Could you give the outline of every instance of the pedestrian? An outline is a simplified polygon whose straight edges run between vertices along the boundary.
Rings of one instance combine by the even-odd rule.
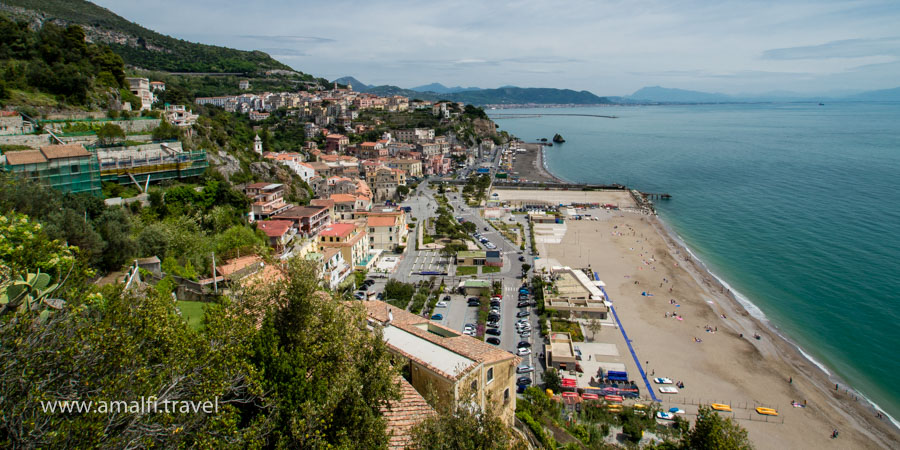
[[[789,384],[792,384],[792,377],[789,377]]]

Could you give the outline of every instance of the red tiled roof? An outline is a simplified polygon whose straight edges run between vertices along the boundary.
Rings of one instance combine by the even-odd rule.
[[[396,217],[370,216],[367,219],[367,226],[373,227],[377,227],[394,226],[396,222]]]
[[[43,163],[47,161],[42,152],[38,150],[23,150],[19,151],[10,151],[5,154],[8,165],[15,165],[34,164]]]
[[[48,160],[53,159],[76,157],[88,157],[92,155],[80,144],[65,144],[63,145],[49,145],[40,147],[40,150]]]
[[[332,200],[336,203],[354,202],[356,201],[356,197],[352,195],[348,194],[332,194],[330,198]]]
[[[320,236],[328,236],[343,237],[349,235],[356,228],[354,224],[346,223],[336,223],[327,227],[320,232]]]
[[[298,218],[311,217],[327,209],[326,207],[310,206],[295,206],[291,208],[273,217],[273,218],[277,219],[281,218],[285,219]]]
[[[405,449],[410,445],[412,437],[410,432],[412,428],[428,416],[435,414],[434,410],[430,407],[424,398],[402,377],[397,377],[401,396],[399,400],[390,402],[381,408],[381,411],[386,423],[386,430],[389,437],[388,449]]]
[[[221,275],[226,277],[234,273],[250,266],[254,264],[262,262],[262,259],[256,255],[251,255],[229,260],[223,265],[216,267],[216,271]]]
[[[293,226],[293,222],[286,220],[269,220],[265,221],[257,222],[257,227],[263,231],[268,237],[280,237],[287,233],[289,229]]]

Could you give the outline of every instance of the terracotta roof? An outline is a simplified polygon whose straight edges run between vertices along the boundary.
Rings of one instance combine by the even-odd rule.
[[[518,365],[521,359],[511,353],[469,336],[461,334],[455,330],[448,328],[417,315],[394,307],[384,302],[378,300],[362,302],[367,311],[367,316],[385,325],[388,319],[387,309],[390,308],[393,316],[391,325],[445,348],[465,357],[481,363],[493,363],[509,359],[513,361],[513,365]],[[449,331],[453,337],[442,337],[434,333],[418,327],[422,323]],[[418,361],[450,379],[456,379],[468,370],[463,370],[456,376],[440,371],[426,361]],[[412,356],[406,353],[407,358]]]
[[[348,194],[332,194],[330,198],[332,200],[336,203],[354,202],[356,201],[356,197],[352,195]]]
[[[396,218],[394,217],[372,216],[367,217],[367,226],[373,227],[377,227],[394,226],[396,223]]]
[[[5,153],[8,165],[15,165],[34,164],[43,163],[47,161],[41,151],[37,150],[24,150],[20,151],[12,151]]]
[[[376,143],[372,142],[363,142],[361,145],[361,147],[370,147],[374,148],[376,145]]]
[[[40,147],[40,150],[48,160],[53,159],[76,157],[90,157],[91,153],[86,150],[81,144],[66,144],[64,145],[52,145]]]
[[[295,206],[273,217],[276,219],[283,218],[285,219],[310,217],[327,209],[326,207],[314,206]]]
[[[400,391],[401,399],[393,401],[382,407],[381,411],[386,423],[386,430],[389,437],[388,449],[405,449],[410,445],[412,437],[410,432],[412,428],[428,416],[435,414],[434,410],[428,404],[424,398],[402,377],[397,377],[397,381]]]
[[[246,186],[246,188],[257,189],[261,189],[267,186],[272,183],[264,182],[257,182],[259,183],[254,183]]]
[[[216,266],[216,271],[221,275],[226,277],[238,271],[248,267],[254,264],[262,262],[262,259],[256,255],[249,255],[251,256],[246,256],[229,260],[224,265]]]
[[[330,199],[325,199],[317,198],[315,199],[311,199],[310,204],[312,206],[319,206],[329,208],[333,207],[335,202],[334,201]]]
[[[320,232],[320,236],[330,236],[343,237],[349,235],[357,227],[353,224],[347,223],[335,223],[325,228]]]
[[[5,111],[0,111],[0,117],[12,117],[20,115],[15,111],[9,111],[3,110]]]
[[[293,222],[288,220],[271,220],[265,221],[257,222],[257,227],[263,231],[268,237],[280,237],[287,233],[289,229],[293,226]]]

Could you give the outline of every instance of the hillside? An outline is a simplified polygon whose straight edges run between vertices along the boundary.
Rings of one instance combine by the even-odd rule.
[[[889,101],[893,102],[900,101],[900,87],[895,88],[863,92],[846,98],[847,100],[864,101]]]
[[[245,51],[185,41],[158,33],[131,22],[104,8],[84,0],[1,0],[0,8],[13,18],[35,22],[53,21],[61,25],[78,24],[82,26],[89,40],[108,44],[118,54],[123,58],[126,64],[144,69],[175,72],[253,73],[271,69],[293,70],[262,51]]]

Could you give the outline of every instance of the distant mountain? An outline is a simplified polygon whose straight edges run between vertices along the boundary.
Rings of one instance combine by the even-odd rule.
[[[354,91],[361,92],[365,92],[374,86],[367,85],[355,78],[351,76],[344,76],[333,81],[343,85],[351,84]]]
[[[600,97],[588,91],[576,91],[568,89],[507,87],[495,89],[484,89],[476,91],[467,91],[444,95],[446,99],[478,105],[495,104],[576,104],[580,105],[597,104],[608,104],[612,102],[606,97]]]
[[[410,88],[410,90],[420,92],[432,92],[440,94],[456,93],[459,92],[481,90],[477,87],[463,87],[459,86],[451,87],[447,87],[439,83],[432,83],[430,84]]]
[[[863,92],[861,93],[846,97],[845,100],[866,101],[900,101],[900,87],[896,88]]]
[[[670,88],[665,88],[658,86],[642,88],[626,98],[633,101],[669,103],[711,103],[734,102],[735,98],[722,94]]]
[[[2,0],[5,13],[15,19],[23,19],[32,23],[51,21],[63,24],[79,24],[91,41],[105,43],[123,58],[126,64],[150,70],[177,72],[253,73],[269,70],[293,71],[293,69],[260,51],[244,51],[223,47],[194,43],[166,36],[131,22],[104,8],[84,0]]]

